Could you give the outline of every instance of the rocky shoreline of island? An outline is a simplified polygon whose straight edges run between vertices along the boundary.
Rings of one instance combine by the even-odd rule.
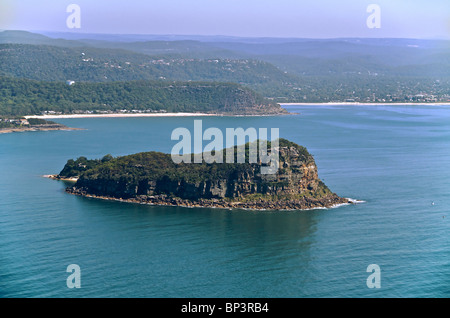
[[[119,198],[92,194],[82,188],[73,187],[69,187],[64,190],[70,194],[84,197],[112,201],[157,206],[170,206],[175,207],[198,208],[238,209],[247,210],[256,210],[263,211],[267,210],[282,211],[308,210],[319,209],[325,209],[338,207],[344,205],[356,204],[362,202],[347,198],[342,198],[334,194],[319,198],[315,198],[306,196],[299,199],[273,200],[264,199],[239,201],[239,198],[233,199],[210,199],[200,198],[197,200],[184,199],[164,194],[148,196],[144,195],[131,198]]]
[[[68,127],[64,125],[50,125],[48,126],[42,126],[24,127],[4,128],[0,128],[0,134],[12,133],[17,132],[27,132],[46,131],[62,131],[60,130],[66,131],[79,130],[83,130],[80,128],[76,128]]]
[[[52,179],[76,182],[67,187],[65,191],[70,194],[91,198],[150,205],[260,210],[305,210],[335,207],[359,202],[339,196],[331,191],[319,178],[316,164],[313,157],[304,147],[284,139],[280,139],[277,148],[280,169],[269,175],[261,174],[262,162],[254,163],[245,163],[223,164],[203,162],[194,166],[187,163],[174,163],[171,155],[158,152],[148,152],[114,158],[109,154],[100,159],[88,159],[82,156],[75,160],[69,159],[61,172],[57,175],[46,176]],[[250,143],[244,146],[250,152]]]

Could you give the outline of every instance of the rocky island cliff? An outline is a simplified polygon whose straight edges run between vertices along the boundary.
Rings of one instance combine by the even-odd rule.
[[[284,139],[279,139],[279,168],[275,174],[267,175],[261,174],[261,164],[247,163],[215,163],[209,164],[204,162],[200,164],[174,163],[170,155],[158,152],[149,152],[114,158],[109,155],[100,160],[87,160],[84,156],[68,162],[57,178],[63,179],[76,178],[77,182],[65,190],[69,193],[84,196],[146,204],[198,207],[238,208],[264,210],[289,210],[331,207],[339,204],[352,203],[349,199],[342,198],[334,193],[319,179],[317,167],[311,154],[303,147]]]

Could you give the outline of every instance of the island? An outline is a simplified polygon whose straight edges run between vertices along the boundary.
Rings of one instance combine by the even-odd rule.
[[[87,197],[143,204],[172,206],[250,209],[257,210],[297,210],[325,208],[354,203],[352,199],[343,198],[334,193],[319,179],[317,167],[313,157],[306,148],[285,139],[278,139],[279,167],[274,174],[261,174],[262,163],[251,163],[247,160],[243,163],[203,163],[174,163],[170,154],[158,152],[147,152],[114,158],[109,154],[100,159],[89,160],[85,156],[75,160],[70,159],[59,174],[51,177],[57,179],[75,181],[65,189],[67,193]],[[246,143],[245,148],[247,158],[250,143]],[[272,144],[268,142],[268,152],[272,151]],[[238,147],[234,147],[235,154]]]

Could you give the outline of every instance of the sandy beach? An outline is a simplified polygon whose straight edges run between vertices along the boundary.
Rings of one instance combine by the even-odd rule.
[[[307,105],[314,106],[450,106],[450,102],[432,103],[369,103],[347,102],[330,102],[328,103],[278,103],[282,106],[309,106]]]
[[[137,117],[187,117],[210,116],[229,116],[242,117],[265,116],[273,116],[271,115],[234,115],[222,114],[200,113],[112,113],[108,114],[68,114],[36,115],[24,116],[25,119],[34,118],[47,120],[48,119],[60,119],[83,118],[122,118],[130,117],[128,118]],[[299,106],[416,106],[450,106],[450,102],[434,103],[369,103],[347,102],[335,102],[331,103],[279,103],[282,107]]]

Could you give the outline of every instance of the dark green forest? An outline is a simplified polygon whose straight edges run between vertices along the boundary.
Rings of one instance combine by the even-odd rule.
[[[47,82],[0,77],[0,115],[7,116],[20,116],[36,114],[51,111],[63,113],[73,113],[79,111],[109,111],[116,112],[122,110],[130,111],[135,110],[161,112],[159,111],[176,112],[250,113],[280,110],[279,106],[266,100],[256,93],[237,84],[229,83],[197,82],[138,81],[102,83],[76,83],[70,86],[65,83],[55,82]]]
[[[295,77],[288,75],[269,63],[252,59],[196,59],[179,57],[151,56],[119,49],[83,48],[68,48],[43,45],[0,44],[0,75],[44,81],[55,81],[64,82],[69,79],[78,82],[106,82],[140,80],[159,80],[164,79],[178,81],[202,81],[231,82],[246,85],[263,93],[267,88],[287,85],[295,83]]]

